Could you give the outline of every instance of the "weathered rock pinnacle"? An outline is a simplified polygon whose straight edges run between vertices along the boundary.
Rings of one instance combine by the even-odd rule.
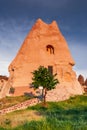
[[[9,81],[11,82],[12,86],[16,88],[20,88],[21,86],[21,89],[25,87],[25,86],[29,86],[29,85],[32,81],[32,72],[40,66],[44,66],[51,70],[53,73],[53,74],[57,73],[57,77],[60,83],[61,84],[65,84],[66,87],[65,88],[68,86],[72,87],[71,92],[73,94],[82,94],[82,90],[81,87],[76,78],[76,75],[72,68],[73,67],[75,63],[72,57],[65,39],[61,33],[58,26],[57,25],[56,21],[54,21],[50,24],[48,24],[44,23],[41,19],[38,19],[25,39],[20,49],[15,58],[12,62],[9,67],[9,71],[10,75]],[[67,92],[65,91],[64,93],[66,94]],[[70,90],[69,93],[70,95]],[[57,90],[58,92],[58,89]]]

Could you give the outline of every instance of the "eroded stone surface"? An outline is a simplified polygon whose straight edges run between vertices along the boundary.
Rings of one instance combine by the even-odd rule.
[[[0,75],[0,98],[1,98],[5,96],[7,92],[7,85],[6,85],[8,82],[8,77]],[[5,90],[6,90],[6,91],[5,92]]]
[[[9,80],[10,84],[15,88],[23,86],[29,86],[30,83],[31,85],[32,79],[32,72],[36,69],[41,65],[46,67],[50,66],[53,71],[54,74],[57,73],[57,77],[60,83],[62,84],[63,88],[61,87],[56,90],[61,92],[58,93],[58,98],[60,94],[60,98],[62,92],[64,95],[77,94],[82,94],[82,89],[78,82],[76,78],[76,75],[72,68],[75,63],[71,55],[67,44],[57,25],[57,24],[54,20],[51,24],[47,24],[45,23],[40,19],[38,19],[25,39],[18,53],[15,58],[10,65],[9,68],[10,75]],[[52,90],[52,94],[53,92],[55,90]],[[68,89],[70,90],[69,92],[68,90]],[[65,89],[67,90],[66,92]],[[20,90],[19,93],[20,95]],[[62,91],[63,89],[64,91]],[[67,85],[68,84],[70,85]],[[77,87],[78,86],[80,87]]]
[[[48,91],[47,95],[46,99],[47,97],[47,101],[62,101],[68,99],[73,96],[82,94],[83,92],[84,94],[84,91],[78,82],[79,81],[74,80],[73,82],[65,82],[61,83],[56,86],[56,89],[52,89],[51,91]]]

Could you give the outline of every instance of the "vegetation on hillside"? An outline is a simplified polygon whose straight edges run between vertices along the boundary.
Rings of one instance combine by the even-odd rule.
[[[0,109],[3,109],[17,104],[23,102],[32,98],[32,97],[25,95],[21,96],[15,97],[7,97],[0,99]]]
[[[0,126],[5,127],[3,128],[0,128],[0,130],[8,130],[87,130],[87,96],[85,95],[81,96],[72,97],[68,100],[60,102],[48,102],[48,106],[46,107],[44,107],[40,104],[39,104],[35,106],[29,107],[28,109],[15,112],[4,115],[3,114],[2,119],[0,116]],[[11,124],[16,124],[15,121],[14,115],[18,120],[19,124],[16,125],[18,126],[13,127],[15,126]],[[35,120],[34,116],[38,116],[37,122],[36,120]],[[27,118],[25,118],[25,113],[27,113],[28,111]],[[3,118],[3,115],[4,117],[4,122],[2,122]],[[31,110],[33,114],[34,115],[28,113],[31,113]],[[6,115],[6,119],[5,117]],[[33,116],[33,119],[32,117]],[[29,119],[30,118],[32,119]]]

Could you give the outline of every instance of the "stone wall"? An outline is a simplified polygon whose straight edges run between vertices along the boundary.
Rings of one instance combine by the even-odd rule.
[[[0,110],[0,115],[12,112],[18,110],[24,109],[30,106],[37,105],[35,104],[39,103],[38,99],[36,97],[35,99],[31,99],[26,101],[13,106],[8,108],[6,108],[2,110]]]

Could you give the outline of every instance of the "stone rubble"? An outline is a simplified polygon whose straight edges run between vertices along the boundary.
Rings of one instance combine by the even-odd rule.
[[[11,107],[0,110],[0,115],[2,115],[8,113],[13,112],[17,110],[21,110],[26,108],[30,106],[37,105],[35,104],[39,103],[38,99],[36,97],[35,99],[31,99],[24,102],[18,104]]]

